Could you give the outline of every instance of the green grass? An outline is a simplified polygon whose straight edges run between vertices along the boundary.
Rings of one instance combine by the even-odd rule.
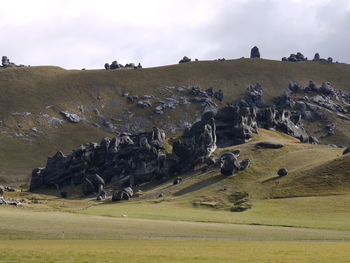
[[[186,263],[211,262],[229,263],[234,262],[257,262],[266,263],[275,262],[292,263],[296,262],[305,263],[311,263],[350,262],[350,243],[329,242],[262,242],[196,241],[132,241],[128,240],[118,241],[63,241],[2,241],[0,244],[0,263],[54,263],[83,262],[88,263],[93,262],[116,263],[114,262],[133,263],[141,263],[158,262],[175,263],[182,262]]]

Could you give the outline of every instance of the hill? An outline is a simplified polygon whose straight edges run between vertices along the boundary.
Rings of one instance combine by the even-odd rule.
[[[259,82],[263,86],[264,98],[269,103],[274,97],[282,94],[292,80],[305,85],[311,79],[319,85],[328,80],[337,89],[350,90],[350,66],[345,64],[308,62],[293,63],[258,59],[239,59],[223,61],[203,61],[139,70],[122,69],[118,70],[66,70],[56,67],[43,67],[9,68],[0,70],[0,108],[1,128],[0,143],[0,180],[4,182],[21,183],[27,181],[32,167],[44,165],[46,158],[59,150],[67,152],[81,144],[90,141],[98,141],[105,136],[112,136],[115,131],[141,131],[156,126],[163,128],[170,134],[181,130],[200,116],[203,108],[199,103],[191,103],[187,93],[173,87],[184,87],[199,86],[204,89],[212,87],[216,91],[221,89],[224,94],[224,101],[214,101],[219,107],[236,100],[243,95],[248,85]],[[336,128],[336,136],[324,138],[325,143],[345,144],[349,142],[348,133],[348,121],[335,118]],[[185,103],[176,104],[176,109],[166,109],[163,114],[157,114],[154,109],[159,103],[170,98],[181,99],[185,98]],[[145,95],[151,97],[152,108],[141,108],[124,97],[125,93],[140,98]],[[79,115],[84,120],[73,124],[63,118],[59,111],[65,111]],[[312,123],[306,127],[315,134],[320,133],[320,124]]]

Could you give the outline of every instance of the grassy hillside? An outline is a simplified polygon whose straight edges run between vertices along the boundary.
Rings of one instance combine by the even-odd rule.
[[[172,95],[181,96],[177,92],[171,93],[164,87],[171,86],[186,86],[199,85],[204,88],[212,87],[216,90],[222,89],[226,97],[222,103],[215,101],[220,106],[233,101],[243,94],[248,85],[258,82],[263,85],[266,100],[268,101],[274,96],[281,94],[291,80],[305,84],[311,79],[320,84],[325,81],[330,81],[335,88],[350,90],[350,65],[338,63],[323,63],[307,62],[295,63],[258,59],[240,59],[224,61],[204,61],[138,70],[125,69],[117,70],[66,70],[56,67],[9,68],[0,70],[0,182],[20,183],[27,181],[32,167],[44,165],[47,157],[59,150],[67,152],[83,143],[90,141],[98,141],[105,136],[113,136],[110,130],[104,128],[94,110],[97,109],[105,119],[120,127],[127,125],[133,130],[148,129],[155,125],[163,127],[171,125],[179,130],[179,122],[184,120],[190,122],[199,117],[202,109],[194,104],[178,106],[176,110],[168,110],[162,115],[155,114],[151,109],[140,109],[121,95],[126,92],[135,95],[154,95],[161,100]],[[62,110],[67,110],[83,116],[87,121],[76,124],[65,122],[61,124],[50,124],[50,118],[64,119],[59,113]],[[329,143],[341,143],[340,137],[347,138],[348,125],[339,123],[339,137],[328,139]]]

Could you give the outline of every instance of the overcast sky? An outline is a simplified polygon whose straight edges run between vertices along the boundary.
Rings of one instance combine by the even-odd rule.
[[[251,47],[257,44],[263,58],[280,60],[280,58],[299,51],[311,59],[316,51],[323,57],[332,57],[338,61],[350,63],[350,0],[131,0],[12,0],[0,0],[0,55],[7,55],[12,62],[33,65],[55,65],[67,68],[102,68],[105,62],[116,60],[120,63],[140,62],[147,67],[177,63],[184,55],[202,60],[222,58],[232,58],[249,57]]]

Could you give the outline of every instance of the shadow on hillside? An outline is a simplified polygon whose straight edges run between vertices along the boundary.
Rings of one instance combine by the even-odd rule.
[[[208,178],[204,180],[193,184],[173,194],[175,196],[181,196],[188,193],[195,191],[197,191],[208,186],[219,182],[224,179],[225,179],[225,177],[221,175],[216,175],[218,176]]]

